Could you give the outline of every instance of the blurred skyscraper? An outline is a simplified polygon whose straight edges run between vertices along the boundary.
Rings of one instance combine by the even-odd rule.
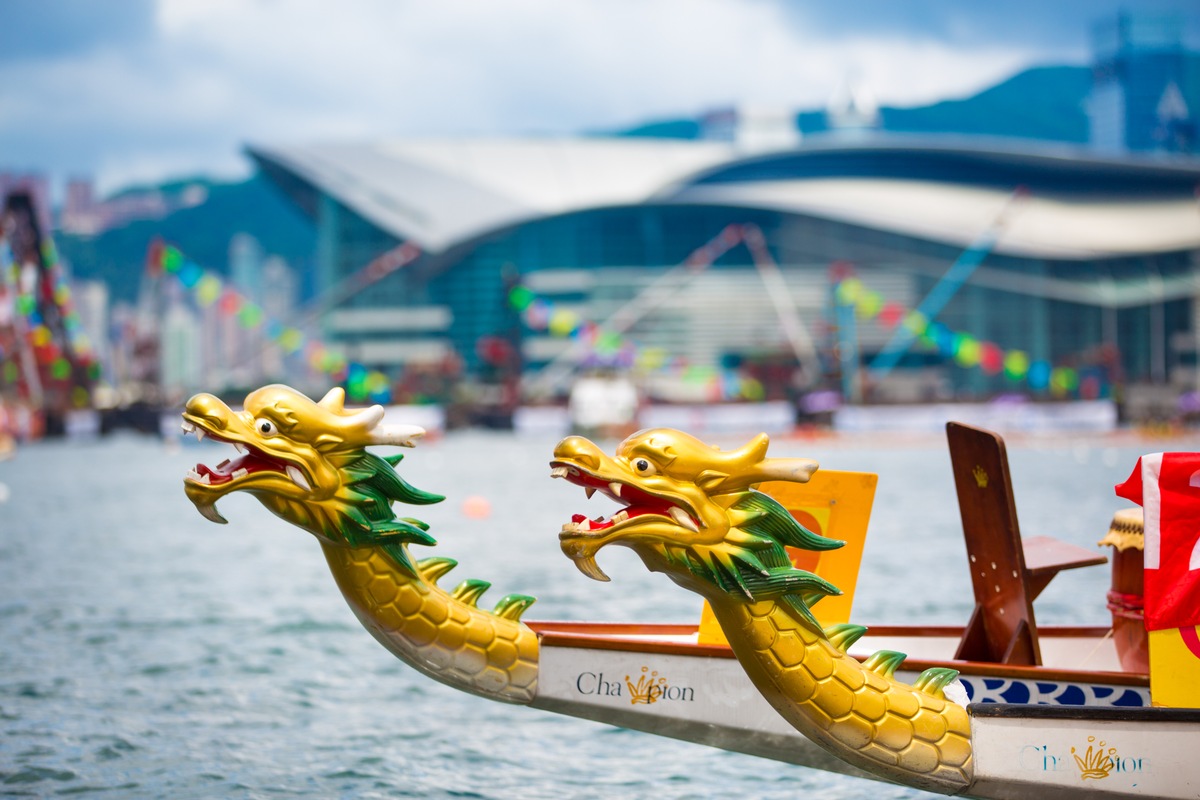
[[[1195,152],[1198,114],[1200,110],[1200,66],[1183,41],[1184,20],[1179,17],[1154,17],[1123,13],[1115,18],[1098,23],[1093,30],[1093,87],[1088,109],[1091,126],[1091,144],[1095,149],[1109,153],[1140,151]]]

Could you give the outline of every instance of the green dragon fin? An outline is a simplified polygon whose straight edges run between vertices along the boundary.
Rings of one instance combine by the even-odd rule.
[[[844,653],[867,632],[867,627],[848,623],[840,623],[824,628],[825,635],[838,650]]]
[[[922,672],[914,683],[914,687],[930,695],[945,700],[944,688],[958,678],[959,672],[953,669],[944,667],[933,667]]]
[[[431,583],[435,583],[443,576],[457,566],[458,562],[452,558],[444,557],[430,557],[417,562],[421,575]]]
[[[874,653],[862,663],[865,668],[889,680],[894,680],[894,673],[908,655],[895,651],[881,650]]]
[[[453,598],[468,606],[475,607],[480,596],[491,586],[490,582],[477,579],[467,579],[462,582],[455,588],[451,594]]]
[[[519,620],[522,614],[536,601],[535,597],[519,594],[510,594],[503,597],[496,605],[494,612],[497,616],[515,621]]]
[[[799,597],[806,607],[811,608],[817,603],[825,597],[830,595],[827,591],[819,590],[804,591],[800,592]]]

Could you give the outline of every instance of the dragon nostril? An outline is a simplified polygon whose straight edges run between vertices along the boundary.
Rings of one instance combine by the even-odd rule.
[[[569,436],[560,441],[554,450],[554,458],[559,459],[568,459],[587,469],[595,469],[602,463],[596,451],[596,446],[586,438],[578,436]]]
[[[226,415],[231,413],[227,406],[218,398],[208,393],[200,393],[190,398],[185,405],[185,412],[191,416],[204,419],[211,428],[222,431],[226,426]]]

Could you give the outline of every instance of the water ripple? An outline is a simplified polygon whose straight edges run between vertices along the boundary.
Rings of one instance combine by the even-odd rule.
[[[220,504],[230,526],[215,526],[198,516],[179,488],[182,476],[197,460],[219,460],[225,448],[205,443],[169,453],[151,439],[116,437],[88,447],[88,470],[78,470],[78,446],[41,442],[0,465],[0,479],[13,489],[4,510],[0,568],[0,795],[105,794],[125,798],[397,797],[565,800],[612,796],[649,800],[743,796],[774,800],[797,796],[922,799],[920,792],[837,776],[503,704],[491,704],[429,681],[392,658],[360,627],[331,579],[318,545],[246,497],[229,497]],[[539,596],[532,615],[544,619],[694,620],[700,602],[623,550],[600,556],[613,584],[598,584],[577,573],[558,550],[556,532],[579,508],[581,497],[544,478],[551,442],[467,433],[430,442],[403,461],[405,477],[423,490],[487,496],[494,514],[483,522],[466,518],[455,500],[418,510],[440,545],[414,551],[457,558],[461,574],[489,579],[497,596],[516,591]],[[867,450],[781,440],[778,455],[811,456],[830,469],[871,469],[881,476],[854,614],[869,622],[965,622],[971,594],[948,459],[941,448]],[[1022,526],[1027,535],[1045,531],[1088,547],[1104,532],[1118,503],[1110,495],[1140,454],[1130,447],[1080,462],[1070,449],[1009,447]],[[1106,569],[1058,577],[1038,600],[1039,623],[1092,624],[1105,622]],[[888,588],[901,581],[915,590],[896,594]],[[1061,514],[1062,498],[1072,497],[1072,514]]]

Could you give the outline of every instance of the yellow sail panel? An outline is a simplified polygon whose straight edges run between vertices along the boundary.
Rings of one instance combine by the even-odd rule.
[[[1149,665],[1151,700],[1154,706],[1200,708],[1200,627],[1186,628],[1172,628],[1149,631]]]
[[[843,547],[822,552],[788,549],[795,566],[816,574],[841,589],[844,594],[823,599],[812,611],[823,626],[849,622],[873,501],[878,480],[877,474],[820,469],[805,483],[778,481],[766,482],[756,487],[783,505],[796,520],[814,533],[846,542]],[[727,641],[706,600],[702,609],[699,639],[700,644],[723,644]]]

